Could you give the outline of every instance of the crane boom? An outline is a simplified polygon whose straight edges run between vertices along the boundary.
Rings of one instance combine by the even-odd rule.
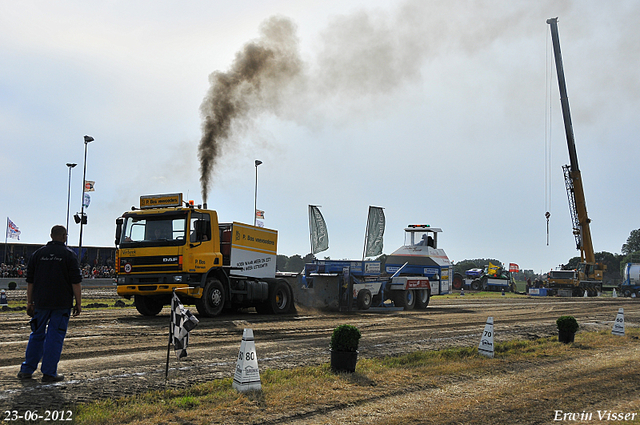
[[[576,237],[577,247],[580,251],[582,261],[591,264],[595,264],[595,258],[590,229],[590,220],[587,213],[586,204],[581,175],[578,164],[574,133],[572,124],[561,55],[557,23],[558,18],[551,18],[546,21],[550,26],[561,102],[566,137],[568,146],[570,162],[570,169],[565,172],[565,177],[569,200],[571,214],[574,219],[574,233]]]

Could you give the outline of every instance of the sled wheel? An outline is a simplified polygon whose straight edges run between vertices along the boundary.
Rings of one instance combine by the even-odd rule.
[[[416,298],[413,290],[406,290],[404,291],[396,291],[399,293],[395,294],[394,300],[397,307],[403,307],[405,311],[412,310],[415,306],[415,300]]]
[[[415,307],[418,309],[426,309],[429,303],[430,299],[430,293],[428,289],[420,289],[415,291]]]
[[[370,307],[372,303],[372,297],[371,292],[367,289],[363,289],[358,292],[357,299],[357,308],[360,310],[368,310]]]

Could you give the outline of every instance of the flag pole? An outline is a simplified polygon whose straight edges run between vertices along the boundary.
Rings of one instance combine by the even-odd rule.
[[[8,230],[9,218],[7,217],[5,233],[5,244],[3,258],[3,263],[7,264],[6,263],[6,257],[8,245],[7,246]]]
[[[174,315],[173,306],[173,297],[175,297],[175,288],[174,288],[172,293],[171,310],[170,314],[169,335],[166,360],[165,373],[165,381],[167,380],[168,376],[169,365],[170,355],[170,350],[173,337],[173,319]]]
[[[313,244],[313,239],[311,231],[312,227],[312,220],[311,215],[312,205],[308,205],[308,209],[309,225],[310,246],[311,251],[309,251],[313,254],[314,249]]]
[[[362,261],[366,260],[365,259],[365,256],[367,248],[369,228],[370,214],[371,206],[369,206],[369,211],[367,217],[367,222],[365,232],[365,239],[364,243]]]

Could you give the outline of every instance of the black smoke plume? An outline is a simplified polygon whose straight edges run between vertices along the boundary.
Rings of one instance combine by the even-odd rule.
[[[203,119],[203,133],[199,145],[198,154],[200,162],[200,179],[203,202],[207,202],[212,177],[215,173],[217,162],[226,147],[232,142],[234,131],[240,128],[256,114],[265,111],[276,113],[284,92],[287,92],[287,87],[301,71],[301,61],[298,51],[298,42],[295,32],[295,26],[290,20],[280,17],[273,17],[263,23],[260,29],[261,36],[256,40],[247,44],[237,54],[230,70],[226,73],[217,71],[211,74],[209,78],[211,86],[200,108]]]

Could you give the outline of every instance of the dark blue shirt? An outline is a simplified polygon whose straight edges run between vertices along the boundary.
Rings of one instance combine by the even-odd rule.
[[[28,262],[26,282],[33,284],[33,299],[36,309],[61,309],[72,308],[74,298],[72,285],[81,283],[82,278],[77,257],[73,251],[66,247],[64,243],[56,241],[51,241],[33,253]]]

